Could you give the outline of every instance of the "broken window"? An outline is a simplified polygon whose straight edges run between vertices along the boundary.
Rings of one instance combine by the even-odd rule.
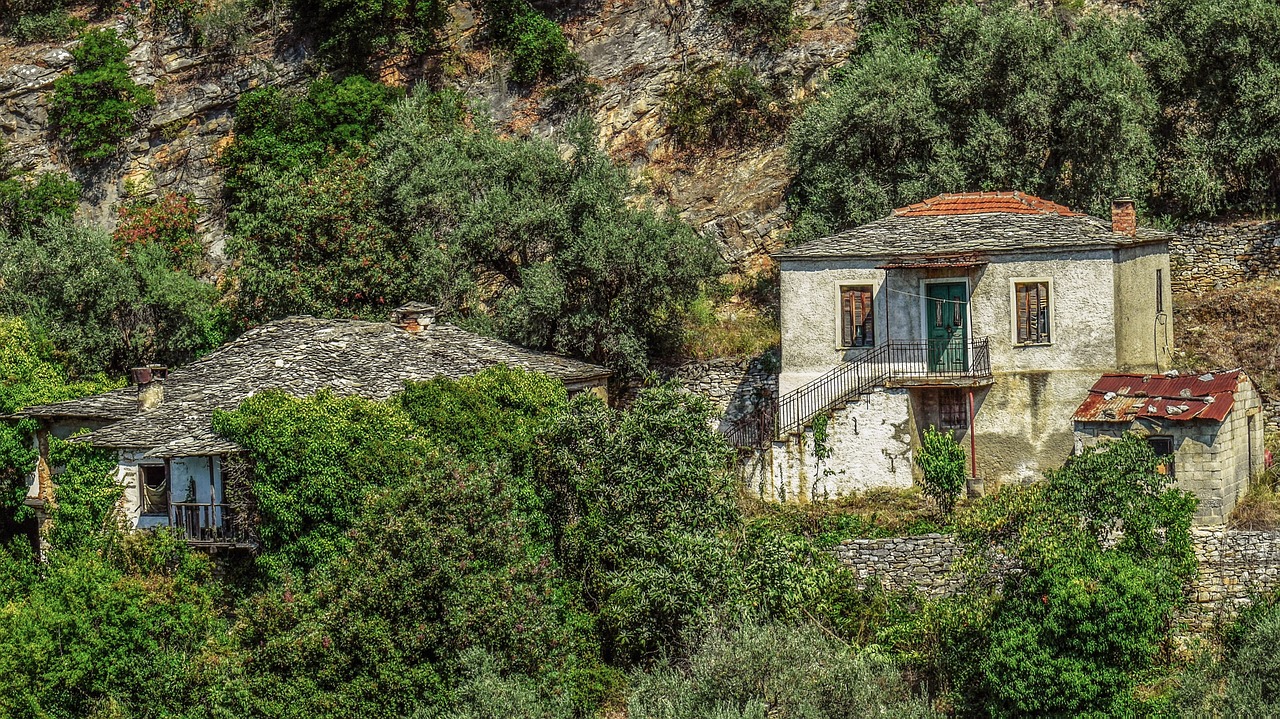
[[[865,347],[874,345],[873,288],[869,286],[842,286],[841,291],[841,305],[842,347]]]
[[[1156,469],[1161,474],[1168,475],[1172,480],[1175,476],[1174,451],[1173,438],[1168,436],[1151,436],[1146,438],[1160,462]]]
[[[1049,307],[1050,301],[1048,281],[1015,282],[1015,306],[1016,340],[1017,344],[1026,344],[1047,343],[1051,341],[1050,315]]]
[[[139,486],[141,511],[145,515],[162,515],[167,516],[169,511],[169,480],[165,465],[142,465],[138,467],[139,475]]]

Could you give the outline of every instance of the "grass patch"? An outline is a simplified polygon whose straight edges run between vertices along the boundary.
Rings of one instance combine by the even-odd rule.
[[[822,548],[832,547],[850,539],[879,538],[949,532],[955,520],[964,510],[969,501],[961,500],[949,521],[941,515],[936,505],[917,488],[906,490],[879,488],[845,496],[832,500],[812,502],[806,504],[776,503],[748,497],[742,499],[742,509],[748,522],[765,524],[779,531],[806,537]]]

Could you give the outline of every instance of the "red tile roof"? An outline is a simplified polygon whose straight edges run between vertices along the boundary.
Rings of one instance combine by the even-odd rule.
[[[1056,215],[1070,217],[1078,214],[1059,204],[1017,191],[1006,192],[946,193],[893,211],[893,216],[930,216],[999,213]]]
[[[1249,378],[1238,369],[1227,372],[1170,376],[1158,375],[1104,374],[1093,387],[1074,415],[1073,420],[1088,422],[1128,422],[1140,416],[1180,421],[1194,419],[1204,419],[1222,422],[1227,417],[1233,405],[1235,392],[1241,381]]]

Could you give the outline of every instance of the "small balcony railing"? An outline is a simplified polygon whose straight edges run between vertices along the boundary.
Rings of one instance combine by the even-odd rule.
[[[171,521],[173,531],[188,543],[224,546],[256,546],[256,541],[246,524],[231,505],[219,503],[173,503]]]

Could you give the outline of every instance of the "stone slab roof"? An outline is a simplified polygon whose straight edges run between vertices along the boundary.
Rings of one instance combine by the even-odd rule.
[[[82,437],[96,446],[150,449],[150,456],[189,456],[232,452],[236,446],[213,433],[210,426],[213,409],[233,409],[248,396],[269,389],[280,389],[296,396],[308,396],[326,388],[338,394],[385,400],[402,389],[406,381],[471,375],[491,366],[504,364],[541,372],[569,383],[593,383],[610,375],[604,367],[527,349],[465,331],[448,324],[435,323],[413,333],[390,323],[291,317],[256,327],[193,364],[170,372],[164,384],[164,400],[158,407],[140,413],[136,399],[136,388],[129,387],[88,398],[29,408],[21,414],[37,417],[93,418],[117,421]]]
[[[785,249],[772,255],[779,260],[854,258],[895,260],[934,255],[1024,253],[1041,251],[1115,248],[1169,240],[1172,234],[1139,227],[1136,238],[1113,232],[1109,221],[1074,212],[1060,205],[1020,193],[980,193],[986,197],[976,199],[974,195],[944,195],[894,211],[892,215],[837,234]]]

